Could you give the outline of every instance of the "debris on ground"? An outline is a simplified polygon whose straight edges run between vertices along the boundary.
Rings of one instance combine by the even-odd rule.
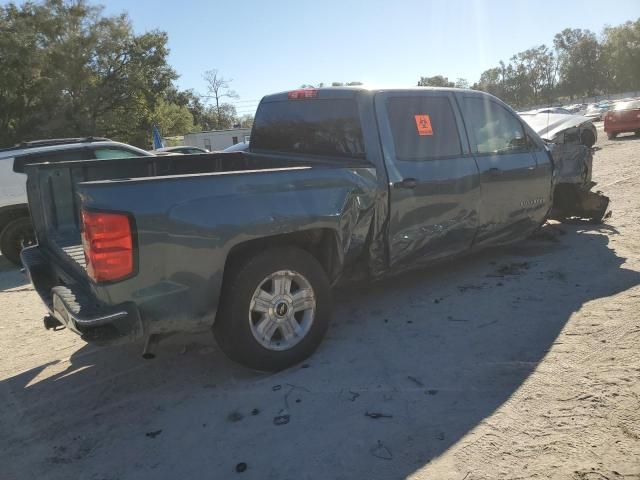
[[[419,387],[424,387],[424,385],[420,380],[413,376],[408,375],[407,378],[409,380],[415,384]]]
[[[251,415],[253,416],[257,416],[260,412],[261,411],[257,408],[255,408],[251,411]]]
[[[235,470],[237,473],[241,473],[247,470],[247,465],[245,462],[241,462],[236,465]]]
[[[233,423],[241,421],[244,417],[238,410],[231,412],[227,417],[228,421]]]
[[[513,262],[513,263],[501,265],[496,271],[495,273],[485,275],[488,277],[501,277],[513,275],[519,275],[523,270],[527,270],[530,268],[530,264],[527,262]]]
[[[290,415],[285,411],[287,410],[281,410],[279,415],[275,416],[273,420],[274,425],[279,426],[283,425],[288,424],[290,420]]]
[[[283,387],[280,385],[275,385],[272,387],[272,391],[277,391],[281,389]]]
[[[429,389],[428,391],[427,389],[427,394],[432,395],[436,395],[438,392],[438,390],[434,389]]]
[[[365,416],[369,417],[373,419],[386,418],[392,418],[394,417],[390,414],[386,414],[377,412],[367,412],[369,411],[365,412]]]
[[[376,446],[372,447],[370,451],[372,455],[378,458],[388,460],[392,460],[393,456],[389,448],[388,448],[378,439]]]
[[[154,438],[160,434],[162,433],[162,429],[159,430],[148,432],[144,435],[149,438]]]
[[[483,289],[486,284],[484,283],[480,285],[471,285],[473,284],[462,285],[457,287],[460,293],[463,293],[468,290],[479,290]]]
[[[447,316],[447,320],[449,321],[456,322],[467,322],[470,320],[464,319],[459,319],[455,318],[452,316]]]
[[[340,398],[344,400],[347,400],[353,402],[361,395],[358,393],[350,390],[344,391],[343,389],[340,393]]]

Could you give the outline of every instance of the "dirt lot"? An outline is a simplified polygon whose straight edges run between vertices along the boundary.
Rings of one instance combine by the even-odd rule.
[[[0,259],[0,479],[302,479],[559,479],[600,480],[640,478],[640,139],[627,136],[608,142],[601,129],[593,177],[611,198],[613,214],[606,225],[548,224],[537,237],[514,247],[486,253],[442,267],[399,277],[360,291],[340,291],[334,322],[322,347],[305,365],[274,375],[253,373],[226,360],[208,335],[175,337],[164,344],[155,360],[141,360],[141,346],[101,349],[87,346],[68,331],[47,332],[42,327],[43,306],[19,272]],[[246,462],[246,471],[237,474],[236,465]],[[371,418],[366,412],[390,416]]]

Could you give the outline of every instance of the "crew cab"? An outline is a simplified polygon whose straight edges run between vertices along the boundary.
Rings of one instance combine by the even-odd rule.
[[[530,235],[547,219],[552,207],[554,188],[562,182],[559,168],[542,139],[508,106],[491,95],[470,90],[421,88],[394,90],[353,88],[301,89],[263,97],[257,110],[248,151],[144,158],[132,163],[126,159],[77,161],[28,165],[28,197],[38,244],[22,251],[22,260],[38,293],[51,313],[45,320],[46,327],[66,326],[90,343],[107,344],[146,339],[145,356],[152,356],[157,340],[175,332],[212,330],[222,350],[233,359],[255,369],[276,371],[305,359],[321,343],[331,316],[331,287],[346,280],[365,282],[488,247],[516,242]]]
[[[34,241],[33,233],[27,205],[25,165],[29,163],[56,162],[68,160],[120,158],[152,155],[133,146],[98,137],[85,137],[83,138],[70,138],[39,140],[23,142],[13,147],[0,149],[0,250],[3,256],[16,265],[20,265],[20,252],[23,246],[31,245]]]

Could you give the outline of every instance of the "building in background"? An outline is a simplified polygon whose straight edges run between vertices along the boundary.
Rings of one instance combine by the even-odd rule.
[[[231,146],[239,143],[248,142],[250,138],[251,128],[234,128],[232,129],[207,131],[194,133],[185,134],[184,139],[184,145],[204,148],[210,151],[219,151]]]

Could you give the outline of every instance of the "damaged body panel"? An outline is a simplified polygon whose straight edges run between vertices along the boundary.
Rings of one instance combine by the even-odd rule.
[[[597,138],[597,133],[591,119],[575,115],[552,114],[542,113],[532,114],[522,113],[521,116],[547,144],[554,162],[554,199],[553,206],[548,218],[562,220],[573,217],[588,219],[599,223],[605,214],[609,204],[609,199],[601,193],[590,191],[595,184],[592,179],[593,151],[592,147]]]
[[[67,162],[27,166],[29,203],[39,245],[25,250],[22,259],[34,285],[55,320],[95,343],[114,343],[145,337],[149,339],[179,331],[220,330],[221,343],[259,320],[253,309],[276,325],[293,320],[288,312],[302,305],[313,314],[319,309],[318,276],[331,285],[343,280],[374,279],[491,246],[507,244],[529,236],[547,219],[557,185],[576,185],[588,192],[591,176],[591,150],[573,150],[566,142],[551,153],[542,139],[504,103],[488,94],[468,90],[421,88],[397,90],[370,90],[359,88],[333,88],[286,92],[265,97],[257,110],[249,152]],[[246,271],[276,262],[268,253],[292,259],[297,267],[287,265],[246,287]],[[286,344],[311,324],[300,315],[278,341]],[[229,327],[229,312],[244,285],[241,326]],[[256,355],[264,355],[265,333],[261,327]],[[277,287],[274,278],[289,277]],[[290,365],[289,358],[273,365]],[[242,362],[256,366],[244,356]]]

